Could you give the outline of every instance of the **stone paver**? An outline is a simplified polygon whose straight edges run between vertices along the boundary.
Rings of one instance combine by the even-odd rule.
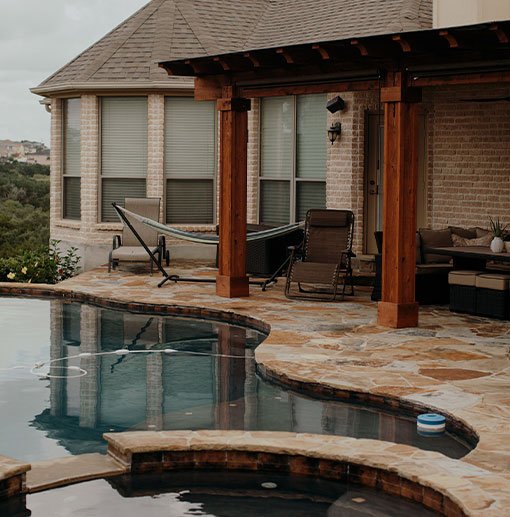
[[[32,463],[32,468],[27,476],[26,487],[28,492],[32,493],[59,486],[65,484],[104,477],[114,476],[125,473],[126,469],[114,460],[111,456],[95,453],[66,457]]]

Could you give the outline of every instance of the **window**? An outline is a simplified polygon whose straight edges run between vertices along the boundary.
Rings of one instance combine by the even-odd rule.
[[[114,201],[123,206],[125,197],[146,197],[147,155],[147,129],[148,107],[146,97],[106,97],[102,99],[101,110],[101,218],[103,222],[119,221],[112,205]]]
[[[326,204],[326,170],[327,116],[325,95],[303,95],[295,96],[266,98],[262,100],[261,113],[261,145],[259,219],[260,223],[281,224],[303,220],[309,208],[324,208]]]
[[[80,200],[81,182],[81,100],[77,98],[75,99],[65,99],[63,107],[63,144],[64,148],[63,163],[63,192],[62,215],[64,219],[80,220],[81,216],[81,204]]]
[[[165,150],[164,169],[166,184],[166,222],[176,224],[214,224],[215,177],[216,163],[216,112],[214,102],[197,102],[193,98],[179,97],[166,97],[165,102]]]

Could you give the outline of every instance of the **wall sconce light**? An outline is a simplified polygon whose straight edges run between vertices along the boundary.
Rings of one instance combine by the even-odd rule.
[[[337,123],[332,124],[330,128],[328,130],[328,137],[331,143],[333,145],[337,138],[341,133],[341,123],[339,122],[335,122]]]

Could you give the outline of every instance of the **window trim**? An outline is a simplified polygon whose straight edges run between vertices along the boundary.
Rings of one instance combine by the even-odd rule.
[[[299,178],[297,174],[297,125],[298,121],[297,116],[297,99],[300,95],[283,95],[278,97],[283,98],[288,97],[292,98],[293,115],[292,119],[293,123],[292,154],[292,174],[290,178],[279,178],[267,176],[262,176],[262,123],[263,103],[265,98],[261,99],[258,117],[259,149],[257,188],[258,197],[257,202],[256,220],[258,224],[266,224],[260,221],[261,213],[261,183],[264,181],[284,181],[289,182],[289,224],[296,222],[297,199],[297,182],[324,183],[327,189],[327,169],[324,180],[319,180],[316,178]],[[325,94],[316,94],[320,96]],[[326,158],[326,166],[327,164],[327,156]],[[327,131],[325,126],[324,131]]]

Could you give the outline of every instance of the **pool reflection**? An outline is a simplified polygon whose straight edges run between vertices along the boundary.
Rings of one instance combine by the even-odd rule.
[[[83,304],[51,301],[51,360],[63,359],[52,364],[49,373],[58,376],[50,379],[50,408],[37,416],[32,424],[55,438],[73,454],[102,450],[105,446],[101,437],[104,432],[129,430],[236,429],[305,432],[378,439],[410,444],[427,449],[437,450],[453,457],[461,457],[470,451],[450,435],[433,439],[417,436],[414,421],[368,408],[338,402],[317,400],[282,388],[263,380],[257,374],[253,351],[265,336],[257,331],[214,321],[138,314],[105,309]],[[82,378],[58,378],[64,370],[60,366],[78,366],[88,372]],[[168,348],[175,349],[177,353],[143,353],[95,355],[122,349],[133,351],[160,351]],[[91,353],[86,357],[75,357],[81,353]]]

